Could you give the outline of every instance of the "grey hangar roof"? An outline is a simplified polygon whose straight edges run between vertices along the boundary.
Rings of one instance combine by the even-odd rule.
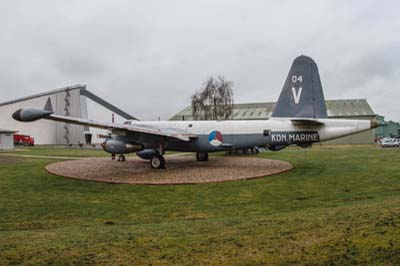
[[[368,103],[366,99],[347,99],[343,100],[325,100],[327,109],[328,117],[332,118],[357,117],[364,117],[368,118],[375,117],[375,113],[374,112]],[[234,104],[232,120],[264,120],[270,118],[275,108],[276,102],[265,102],[263,103],[244,103]],[[172,120],[192,120],[192,115],[191,108],[192,107],[188,106],[169,119]]]
[[[41,97],[59,93],[62,92],[67,92],[73,90],[79,90],[81,96],[85,96],[90,99],[99,104],[119,115],[125,118],[125,119],[138,120],[138,119],[126,112],[96,95],[88,90],[87,91],[86,85],[80,84],[69,86],[66,87],[48,91],[16,99],[0,103],[0,107],[3,106],[20,102]]]

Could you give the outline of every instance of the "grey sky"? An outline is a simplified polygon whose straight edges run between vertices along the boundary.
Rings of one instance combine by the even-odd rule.
[[[168,1],[21,1],[3,1],[0,5],[0,102],[23,96],[78,83],[88,84],[88,89],[141,119],[168,118],[189,104],[191,95],[209,76],[222,74],[235,83],[234,90],[235,102],[249,102],[276,101],[291,63],[296,56],[303,54],[311,56],[318,63],[326,99],[367,98],[375,112],[385,115],[387,119],[400,120],[398,104],[400,97],[400,36],[399,1],[244,1],[222,0]]]

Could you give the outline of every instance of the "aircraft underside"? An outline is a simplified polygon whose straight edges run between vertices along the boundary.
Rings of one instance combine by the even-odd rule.
[[[156,143],[154,139],[148,140],[134,136],[113,136],[113,138],[105,141],[103,145],[104,150],[114,155],[120,154],[119,160],[125,160],[123,154],[135,152],[140,158],[148,160],[156,160],[156,162],[150,162],[153,168],[157,168],[164,167],[165,163],[163,156],[165,151],[190,152],[195,152],[197,161],[208,161],[208,153],[221,151],[249,149],[264,147],[274,151],[282,149],[290,145],[298,145],[305,148],[310,146],[315,142],[319,142],[319,134],[315,131],[302,131],[282,132],[284,131],[272,132],[268,130],[260,134],[229,134],[223,135],[218,130],[216,134],[211,133],[207,135],[200,135],[188,142],[180,141],[166,141],[159,139]],[[153,145],[158,142],[161,145]]]

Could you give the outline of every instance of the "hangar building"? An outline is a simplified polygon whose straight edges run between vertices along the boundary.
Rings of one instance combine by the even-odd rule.
[[[347,100],[326,100],[327,113],[329,118],[356,119],[373,119],[376,115],[368,103],[365,99],[349,99]],[[233,120],[268,120],[275,108],[276,103],[272,102],[264,102],[262,103],[250,103],[234,104],[232,116]],[[345,137],[331,141],[328,143],[345,144],[351,144],[374,143],[375,135],[373,130],[368,131]],[[184,109],[172,117],[170,120],[192,120],[192,114],[191,107],[189,106]]]
[[[24,107],[43,108],[48,100],[51,102],[53,109],[56,114],[82,118],[88,118],[87,98],[109,112],[125,119],[137,119],[101,98],[86,89],[86,85],[75,85],[50,91],[0,103],[0,128],[7,128],[18,131],[22,134],[30,135],[35,138],[35,144],[77,144],[80,142],[101,142],[95,137],[108,132],[103,130],[89,128],[77,125],[72,125],[60,122],[56,122],[47,120],[39,120],[32,123],[25,123],[16,121],[11,117],[12,113],[19,109]]]
[[[378,115],[376,119],[380,121],[382,124],[381,126],[375,129],[375,135],[377,138],[388,137],[399,137],[400,135],[400,123],[392,121],[386,121],[384,120],[384,116]]]

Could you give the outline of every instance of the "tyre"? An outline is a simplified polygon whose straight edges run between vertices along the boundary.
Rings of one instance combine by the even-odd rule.
[[[153,156],[150,160],[150,164],[151,168],[156,169],[160,169],[165,168],[165,160],[163,156],[161,155],[157,155]]]
[[[206,152],[198,152],[197,151],[196,156],[197,161],[208,161],[208,153]]]

